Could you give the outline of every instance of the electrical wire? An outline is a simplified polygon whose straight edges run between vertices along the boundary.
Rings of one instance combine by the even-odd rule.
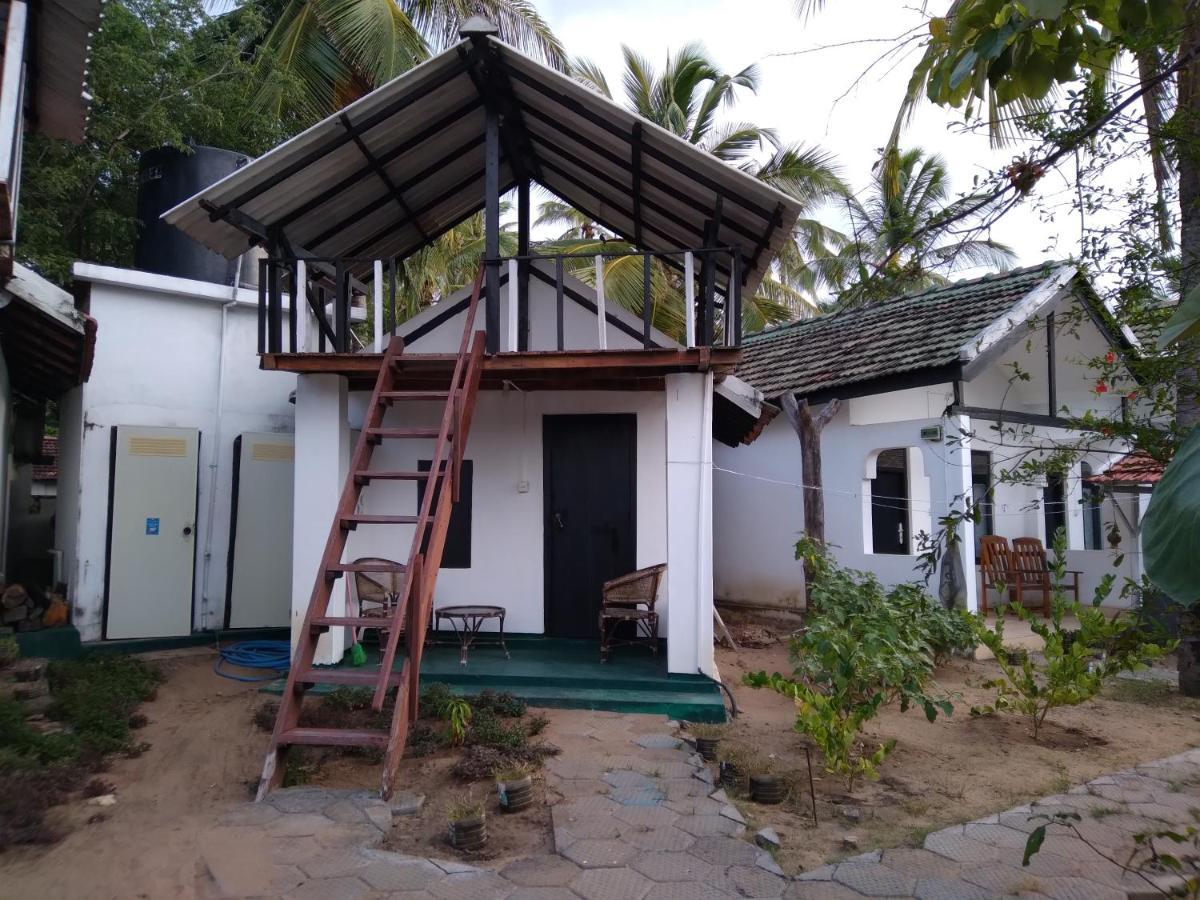
[[[241,682],[257,682],[274,680],[287,672],[290,667],[291,655],[290,640],[247,640],[223,646],[218,645],[219,658],[214,665],[214,671],[222,677]],[[269,674],[261,676],[249,676],[236,674],[221,670],[225,663],[243,668],[268,670]]]

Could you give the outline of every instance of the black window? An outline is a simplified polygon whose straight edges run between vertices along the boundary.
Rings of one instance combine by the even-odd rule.
[[[1057,473],[1048,473],[1047,478],[1047,483],[1043,491],[1043,510],[1045,525],[1047,550],[1053,547],[1059,529],[1066,530],[1065,486],[1063,476]]]
[[[1084,550],[1103,550],[1102,540],[1103,528],[1102,509],[1103,493],[1101,487],[1089,481],[1093,473],[1090,464],[1081,462],[1082,496],[1081,501],[1084,538]]]
[[[975,527],[975,536],[976,554],[979,555],[981,537],[995,534],[994,519],[994,504],[992,496],[991,453],[984,451],[971,451],[972,482],[972,503],[979,512],[979,520]]]
[[[871,482],[872,549],[875,554],[909,555],[910,551],[909,520],[909,497],[907,451],[903,448],[879,451],[876,464],[876,476]]]
[[[473,464],[471,460],[462,460],[459,500],[451,505],[451,512],[441,564],[441,568],[471,568],[471,519],[473,472]],[[423,503],[427,481],[423,479],[418,482],[418,509]],[[419,460],[418,470],[424,472],[431,471],[432,460]],[[437,498],[435,495],[432,509],[436,509]],[[426,552],[428,546],[422,546],[422,553]]]

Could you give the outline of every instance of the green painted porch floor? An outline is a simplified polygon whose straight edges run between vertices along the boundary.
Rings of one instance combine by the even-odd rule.
[[[471,696],[485,689],[510,692],[533,706],[661,714],[671,718],[699,722],[721,722],[725,720],[724,698],[717,683],[704,675],[668,674],[664,649],[655,657],[643,648],[616,648],[607,664],[599,661],[598,642],[511,635],[506,641],[512,659],[506,659],[499,647],[485,639],[470,649],[467,666],[460,665],[458,644],[437,643],[427,647],[422,658],[421,683],[444,682],[460,695]],[[367,646],[368,660],[362,670],[378,671],[379,657],[377,649]],[[270,683],[264,690],[274,693],[282,692],[283,680]],[[319,693],[328,690],[330,686],[318,684],[312,690]]]

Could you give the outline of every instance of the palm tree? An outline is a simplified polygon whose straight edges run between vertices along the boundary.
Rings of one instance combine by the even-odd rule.
[[[774,130],[744,121],[720,122],[719,113],[734,107],[742,91],[756,92],[760,81],[756,65],[732,74],[721,71],[699,43],[689,43],[667,58],[662,71],[627,46],[623,46],[625,103],[631,111],[792,196],[802,203],[806,212],[795,226],[794,239],[782,250],[755,297],[743,298],[743,329],[750,332],[817,311],[817,292],[825,283],[822,271],[808,262],[817,255],[829,256],[842,246],[845,238],[810,216],[820,205],[847,192],[830,154],[818,148],[783,144]],[[678,275],[656,263],[652,290],[655,323],[663,322],[663,330],[675,336],[683,332],[683,310],[674,308],[683,296]],[[634,310],[641,309],[641,271],[626,273],[637,261],[611,260],[605,270],[606,294]],[[575,78],[612,100],[614,95],[601,69],[588,59],[576,59],[568,69]],[[599,238],[609,250],[615,249],[610,235],[589,222],[593,235],[566,235],[556,244],[562,249],[585,250]],[[540,221],[583,227],[583,218],[561,203],[543,204]],[[586,260],[577,267],[576,274],[588,281],[595,279]]]
[[[1016,256],[1010,248],[990,239],[959,240],[937,224],[951,221],[968,232],[985,213],[963,214],[978,203],[975,196],[951,199],[948,173],[941,157],[916,148],[898,152],[894,177],[885,174],[882,167],[877,167],[865,201],[849,196],[844,200],[854,236],[836,254],[815,260],[826,282],[843,286],[838,302],[843,306],[858,305],[946,283],[948,274],[965,267],[978,266],[1006,269]]]
[[[460,27],[471,16],[480,15],[497,25],[502,39],[556,67],[565,68],[566,58],[561,43],[529,0],[305,0],[246,0],[245,6],[264,16],[268,26],[263,42],[275,69],[301,87],[302,102],[301,120],[315,121],[337,110],[457,41]],[[282,114],[278,93],[263,93],[259,101],[272,105]]]

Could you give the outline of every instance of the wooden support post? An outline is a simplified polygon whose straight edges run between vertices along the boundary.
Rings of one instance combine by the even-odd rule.
[[[694,255],[690,250],[684,253],[685,324],[686,345],[689,349],[696,345],[696,334],[695,321],[696,317],[695,298],[695,286]]]
[[[518,333],[516,349],[524,351],[529,350],[529,268],[532,262],[522,257],[518,265]],[[530,243],[530,179],[524,178],[518,184],[518,256],[525,257],[529,255]]]
[[[267,331],[266,327],[267,293],[269,266],[268,260],[262,257],[259,261],[258,296],[258,353],[267,353]]]
[[[373,353],[383,353],[383,265],[382,260],[375,259],[373,269],[374,278],[373,293]]]
[[[595,278],[598,336],[598,349],[603,350],[607,349],[606,308],[606,300],[604,290],[604,260],[602,255],[598,254],[595,257]]]
[[[517,260],[510,258],[508,262],[508,299],[506,321],[506,334],[504,344],[504,349],[509,352],[516,352],[519,348],[520,315],[519,264]]]
[[[732,253],[731,272],[729,278],[729,287],[727,291],[726,310],[726,345],[733,347],[739,347],[742,342],[742,262],[740,252],[735,248]]]
[[[485,256],[486,260],[485,295],[486,349],[489,355],[499,352],[500,311],[499,284],[500,273],[499,268],[500,201],[499,190],[500,168],[500,144],[498,111],[490,104],[486,110],[485,169]]]
[[[652,286],[652,256],[649,252],[643,255],[643,303],[642,308],[643,342],[644,348],[649,349],[652,345],[651,333],[652,325],[652,315],[653,309],[651,292]]]
[[[344,260],[340,258],[335,263],[334,330],[334,348],[336,352],[342,353],[347,352],[349,347],[350,307],[348,280]]]
[[[1052,312],[1046,316],[1047,350],[1048,415],[1057,416],[1056,375],[1055,314]]]
[[[804,515],[804,532],[809,539],[824,548],[825,543],[823,491],[821,465],[820,435],[823,429],[840,410],[840,401],[836,399],[828,401],[814,418],[806,399],[797,400],[794,394],[785,393],[781,398],[782,409],[797,435],[801,446],[801,475]],[[813,606],[809,596],[813,579],[812,568],[805,564],[806,604],[811,611]]]
[[[556,318],[557,340],[557,349],[562,352],[565,348],[564,301],[564,262],[561,255],[555,258]]]
[[[268,269],[267,348],[269,352],[277,353],[282,351],[282,305],[281,264],[279,259],[281,250],[278,233],[273,231],[268,247],[269,264]]]
[[[297,319],[296,334],[296,352],[307,352],[311,349],[309,345],[310,321],[311,314],[308,296],[307,268],[304,259],[296,260],[295,269],[295,290],[293,296],[293,304],[297,307],[296,314]]]

